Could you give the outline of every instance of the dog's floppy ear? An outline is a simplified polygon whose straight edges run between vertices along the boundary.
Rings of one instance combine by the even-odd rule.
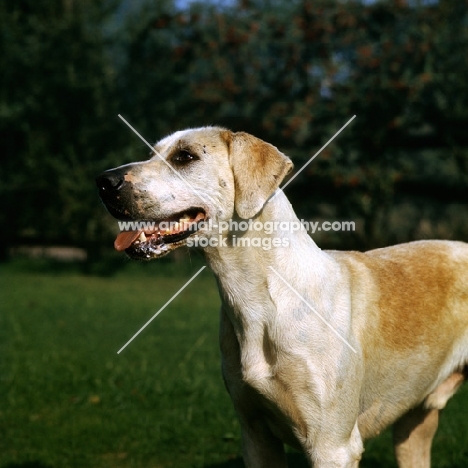
[[[279,186],[283,179],[293,166],[292,161],[274,146],[244,132],[235,133],[227,131],[224,135],[228,143],[230,152],[230,161],[233,172],[235,185],[235,209],[240,218],[247,219],[253,217],[259,212],[267,200]]]

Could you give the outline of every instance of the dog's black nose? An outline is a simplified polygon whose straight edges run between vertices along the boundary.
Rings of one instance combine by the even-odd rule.
[[[101,192],[110,192],[119,190],[123,186],[125,182],[125,176],[127,172],[123,171],[118,168],[106,171],[99,175],[96,179],[96,184]]]

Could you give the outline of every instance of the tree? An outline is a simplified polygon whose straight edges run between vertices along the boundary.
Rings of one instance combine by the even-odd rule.
[[[1,26],[0,133],[4,147],[0,191],[7,201],[3,215],[0,244],[3,248],[17,238],[51,242],[61,241],[90,247],[109,235],[92,181],[101,169],[148,156],[147,149],[115,117],[121,112],[150,142],[179,128],[213,124],[251,132],[285,150],[300,166],[355,113],[358,119],[288,187],[288,194],[302,216],[320,216],[317,199],[333,206],[334,217],[364,220],[364,235],[352,246],[371,247],[411,237],[388,228],[388,219],[398,191],[415,207],[415,197],[430,197],[435,208],[434,189],[441,202],[465,200],[468,175],[468,82],[468,12],[465,0],[441,0],[437,3],[388,1],[365,4],[357,1],[303,0],[241,0],[233,6],[197,3],[183,10],[175,8],[172,1],[149,2],[137,19],[120,25],[114,38],[103,34],[103,26],[112,10],[90,1],[20,0],[0,3]]]
[[[0,59],[0,107],[1,111],[0,136],[3,146],[0,190],[6,202],[1,221],[2,225],[0,245],[4,248],[17,239],[45,242],[64,242],[87,247],[99,240],[106,231],[102,221],[102,213],[98,216],[99,205],[93,182],[94,176],[116,159],[115,152],[119,147],[119,133],[116,118],[118,107],[118,96],[114,71],[107,50],[103,24],[112,10],[102,7],[104,2],[80,1],[21,0],[16,2],[1,2],[0,13],[3,19],[1,34],[2,51]]]

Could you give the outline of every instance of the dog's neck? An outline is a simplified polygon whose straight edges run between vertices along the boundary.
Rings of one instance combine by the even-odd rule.
[[[269,200],[258,215],[250,221],[252,226],[257,228],[261,225],[273,228],[271,233],[256,229],[232,231],[222,234],[226,244],[204,249],[207,261],[217,277],[223,302],[223,308],[228,315],[238,336],[246,333],[249,328],[261,327],[281,309],[281,290],[284,297],[295,293],[306,296],[319,296],[325,279],[336,273],[336,265],[329,255],[322,251],[304,229],[296,229],[300,222],[283,192],[279,190]],[[296,278],[295,284],[288,284],[288,278]],[[250,220],[234,220],[248,223]],[[295,229],[284,229],[288,226]]]

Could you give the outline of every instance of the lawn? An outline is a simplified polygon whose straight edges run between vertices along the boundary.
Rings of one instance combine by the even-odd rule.
[[[0,306],[0,468],[156,468],[177,467],[230,468],[241,467],[239,427],[220,375],[217,330],[219,300],[213,275],[206,269],[120,354],[116,353],[133,335],[200,267],[198,259],[180,265],[161,261],[148,264],[127,263],[113,276],[105,277],[79,274],[76,270],[40,268],[35,264],[4,264],[0,266],[0,284],[2,299]],[[434,446],[434,468],[460,468],[468,466],[468,385],[448,404]],[[395,468],[388,431],[379,438],[367,443],[362,467]],[[305,467],[302,456],[291,452],[289,456],[291,467]]]

